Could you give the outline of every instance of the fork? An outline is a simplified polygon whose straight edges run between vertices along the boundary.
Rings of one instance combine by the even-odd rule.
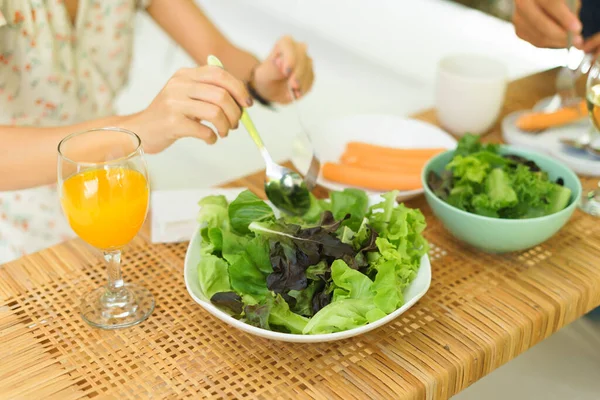
[[[567,64],[561,68],[557,76],[556,83],[556,93],[546,105],[540,110],[544,112],[553,112],[563,107],[571,105],[577,101],[577,97],[575,85],[577,79],[583,74],[588,72],[591,67],[592,61],[591,55],[585,54],[575,68],[571,67],[571,60],[573,60],[573,54],[578,51],[573,45],[573,32],[567,31],[567,47],[568,51],[567,60]],[[567,3],[571,11],[575,12],[576,8],[576,0],[568,0]]]
[[[320,173],[321,163],[317,155],[309,132],[304,124],[303,120],[294,90],[289,86],[289,92],[293,103],[296,110],[297,117],[302,130],[308,141],[312,149],[312,157],[310,162],[309,167],[304,177],[304,181],[309,191],[311,191],[315,188],[317,179]]]

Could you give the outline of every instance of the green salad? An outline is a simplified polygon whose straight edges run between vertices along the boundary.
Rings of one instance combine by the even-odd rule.
[[[381,203],[368,207],[368,195],[361,190],[347,189],[340,192],[332,192],[328,202],[311,197],[311,209],[302,217],[276,217],[271,207],[251,192],[246,190],[230,203],[222,196],[210,196],[201,200],[198,219],[201,224],[201,260],[198,266],[199,283],[202,290],[212,303],[236,318],[255,326],[270,330],[298,334],[324,334],[352,329],[377,320],[394,311],[403,304],[403,291],[416,276],[422,256],[428,251],[428,245],[422,234],[426,226],[424,217],[419,210],[410,209],[396,202],[397,191],[385,194]]]
[[[445,171],[440,175],[431,170],[427,178],[429,188],[440,198],[455,207],[468,212],[488,217],[512,219],[532,218],[553,214],[567,207],[571,198],[571,190],[564,186],[561,178],[554,182],[550,180],[547,173],[541,170],[536,163],[520,156],[508,154],[500,154],[498,145],[481,143],[478,136],[466,135],[460,141],[452,159],[448,164]]]

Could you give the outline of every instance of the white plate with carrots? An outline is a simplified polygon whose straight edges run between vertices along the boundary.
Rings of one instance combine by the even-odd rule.
[[[429,159],[439,153],[456,146],[456,140],[438,127],[420,121],[389,115],[355,115],[332,119],[310,129],[311,138],[316,152],[322,163],[321,173],[317,183],[331,190],[342,190],[349,187],[360,188],[372,194],[376,194],[399,189],[401,199],[407,199],[423,193],[420,176],[421,170]],[[311,155],[307,145],[297,140],[294,147],[293,164],[301,171],[305,171]]]

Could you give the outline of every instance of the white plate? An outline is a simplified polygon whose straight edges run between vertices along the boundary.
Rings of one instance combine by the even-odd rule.
[[[530,149],[536,151],[541,151],[565,163],[578,174],[590,176],[600,176],[600,159],[581,151],[576,151],[567,148],[560,143],[560,138],[576,139],[585,134],[587,130],[591,129],[591,122],[587,118],[575,123],[559,127],[549,129],[537,134],[533,134],[520,130],[516,125],[516,121],[519,116],[528,111],[518,111],[510,114],[505,117],[502,122],[502,132],[504,140],[509,144]]]
[[[389,115],[354,115],[328,120],[323,123],[309,129],[315,152],[322,162],[338,162],[348,142],[356,141],[388,147],[409,148],[426,148],[437,147],[451,149],[456,147],[456,141],[453,137],[436,126],[420,121]],[[307,142],[304,135],[299,135],[294,144],[292,162],[299,171],[305,172],[311,157],[310,146]],[[333,190],[342,190],[349,186],[325,180],[321,174],[317,182],[324,187]],[[399,197],[404,200],[423,194],[423,189],[408,191],[401,191]],[[366,190],[370,194],[380,194],[384,192]]]
[[[405,302],[400,308],[383,318],[364,326],[341,332],[326,334],[311,335],[289,334],[262,329],[237,320],[213,305],[201,290],[198,278],[198,265],[201,258],[200,252],[201,238],[198,229],[189,244],[185,259],[184,270],[184,277],[187,290],[193,299],[208,312],[226,323],[245,332],[268,339],[290,342],[307,343],[325,342],[348,338],[368,332],[390,322],[406,311],[420,299],[428,291],[431,281],[431,268],[430,261],[427,255],[422,256],[420,267],[415,278],[403,293]],[[380,196],[370,196],[369,205],[378,203],[382,200]]]

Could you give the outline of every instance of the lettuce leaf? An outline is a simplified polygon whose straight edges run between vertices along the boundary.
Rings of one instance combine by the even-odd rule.
[[[357,189],[348,188],[341,191],[332,192],[330,196],[331,200],[331,210],[335,219],[338,220],[343,218],[347,215],[351,215],[349,219],[343,223],[354,231],[358,230],[362,221],[366,214],[368,206],[368,197],[364,191]]]
[[[331,213],[326,211],[319,225],[307,228],[279,221],[272,223],[252,223],[248,228],[259,237],[268,239],[270,243],[270,258],[273,271],[267,278],[268,289],[278,293],[284,293],[290,290],[303,290],[308,284],[306,273],[307,268],[318,263],[324,259],[330,261],[346,258],[352,261],[357,254],[351,245],[342,242],[334,233],[344,220],[334,221]]]
[[[272,208],[257,196],[248,190],[246,190],[238,195],[238,197],[228,206],[228,214],[232,229],[241,234],[246,234],[250,233],[248,226],[254,222],[259,222],[274,221],[275,217]]]
[[[255,305],[245,307],[245,317],[247,322],[253,325],[258,326],[264,329],[270,329],[277,328],[284,331],[297,334],[301,334],[309,319],[291,311],[286,301],[279,294],[275,297],[269,295],[262,303]]]
[[[266,276],[273,271],[269,259],[269,251],[267,242],[261,238],[250,238],[238,235],[230,231],[222,231],[222,256],[229,264],[229,276],[232,288],[239,294],[248,294],[260,297],[265,295],[268,291],[266,283]]]
[[[222,292],[226,292],[231,290],[228,269],[228,263],[221,258],[210,254],[206,254],[201,257],[198,266],[198,271],[199,283],[203,293],[210,299],[215,293]]]
[[[296,313],[307,317],[311,317],[315,313],[313,310],[313,298],[316,293],[324,288],[325,284],[321,281],[312,281],[306,289],[300,291],[292,290],[287,294],[292,297],[296,300],[295,306],[291,307],[292,311]]]
[[[392,261],[387,261],[382,263],[378,266],[376,276],[372,286],[372,290],[375,294],[373,300],[374,304],[385,313],[388,314],[394,311],[404,303],[402,291],[406,284],[396,273],[395,263]]]
[[[333,302],[323,308],[310,319],[304,328],[302,333],[307,334],[323,334],[343,331],[359,327],[371,322],[378,320],[386,315],[384,312],[377,308],[371,299],[353,299],[349,298]]]
[[[242,298],[235,292],[229,291],[227,292],[218,292],[211,296],[210,299],[211,303],[221,308],[227,309],[232,315],[239,316],[243,311],[243,305]]]
[[[512,154],[500,154],[498,145],[482,144],[478,136],[466,135],[460,141],[451,161],[447,164],[445,173],[441,177],[432,171],[428,177],[428,185],[438,197],[455,207],[465,211],[493,218],[530,218],[548,215],[564,209],[571,199],[571,192],[548,179],[548,175],[533,161],[521,156]]]
[[[224,195],[215,195],[213,196],[208,196],[199,201],[200,210],[197,216],[197,220],[201,225],[205,223],[208,228],[220,228],[228,230],[229,228],[228,207],[228,203]]]
[[[231,287],[238,293],[252,295],[255,299],[260,299],[268,294],[270,290],[267,288],[266,275],[253,263],[248,255],[245,253],[236,258],[234,262],[230,264],[228,271],[231,284]]]
[[[326,277],[329,272],[330,274],[330,267],[326,261],[322,259],[318,264],[310,266],[306,269],[306,277],[311,280],[327,280]]]
[[[367,299],[372,298],[374,294],[371,290],[371,287],[373,283],[367,276],[360,272],[350,268],[343,260],[335,260],[331,267],[331,273],[334,284],[333,296],[332,303],[344,299]]]

